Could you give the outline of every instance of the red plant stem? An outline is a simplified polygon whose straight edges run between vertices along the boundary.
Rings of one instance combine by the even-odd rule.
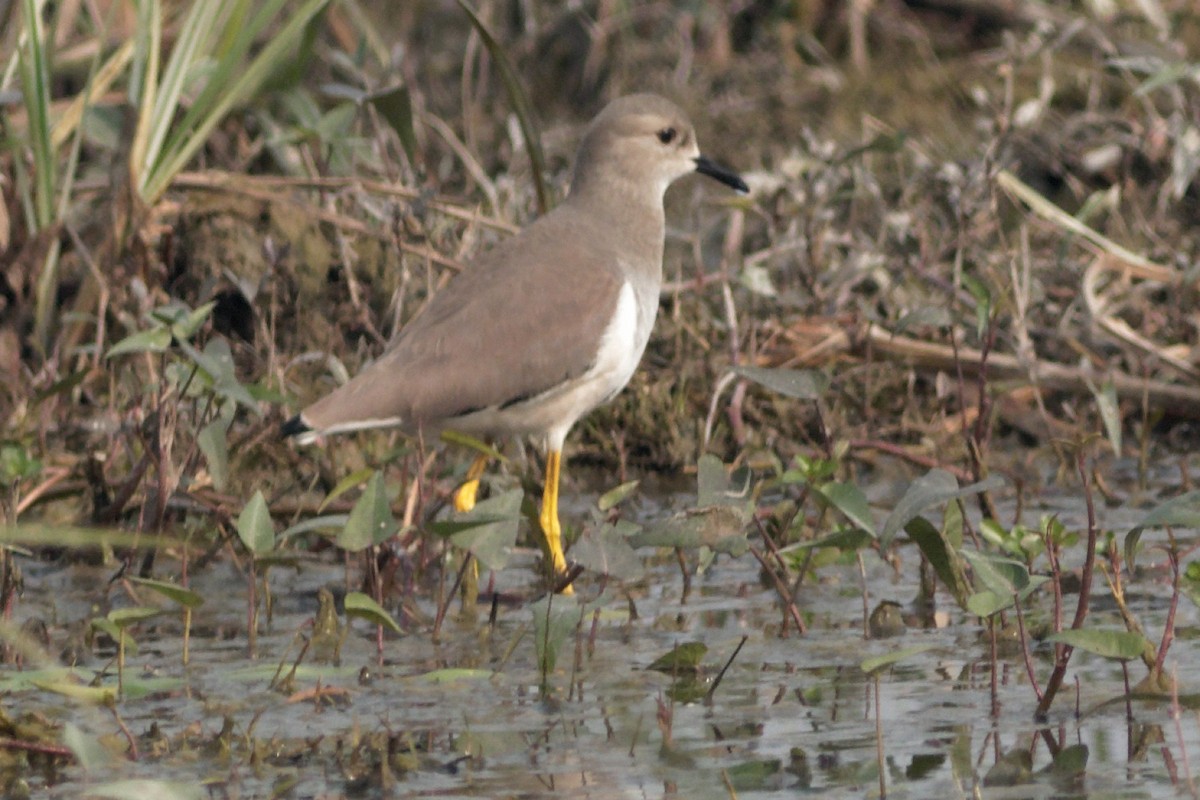
[[[1174,536],[1169,532],[1172,546],[1168,548],[1167,553],[1172,572],[1172,586],[1173,590],[1162,637],[1153,670],[1154,678],[1161,675],[1167,653],[1174,636],[1174,624],[1180,593],[1179,553],[1175,545]]]
[[[1076,466],[1080,475],[1087,512],[1087,547],[1081,573],[1081,583],[1078,602],[1071,629],[1081,629],[1087,616],[1093,580],[1096,549],[1098,534],[1092,490],[1083,453],[1079,451],[1076,457]],[[1073,649],[1069,645],[1058,644],[1056,648],[1056,662],[1047,684],[1045,692],[1037,707],[1035,714],[1036,719],[1044,718],[1058,691],[1061,687]]]
[[[1038,683],[1032,662],[1020,599],[1018,594],[1014,593],[1014,606],[1016,614],[1023,658],[1028,678],[1037,698],[1040,702],[1044,696]]]

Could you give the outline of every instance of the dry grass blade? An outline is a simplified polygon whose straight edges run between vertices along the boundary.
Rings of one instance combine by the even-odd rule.
[[[1000,171],[996,177],[996,182],[1007,193],[1023,202],[1035,213],[1063,230],[1079,236],[1108,255],[1119,261],[1122,267],[1134,277],[1159,281],[1172,285],[1178,284],[1182,278],[1175,270],[1159,265],[1111,240],[1064,211],[1008,171]]]

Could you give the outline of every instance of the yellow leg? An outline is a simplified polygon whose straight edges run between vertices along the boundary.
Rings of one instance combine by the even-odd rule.
[[[540,521],[553,569],[553,573],[556,579],[566,575],[567,567],[562,544],[561,526],[558,514],[558,493],[561,465],[561,450],[550,450],[547,455],[545,483]],[[574,590],[569,586],[564,589],[563,594],[572,594]]]
[[[463,512],[473,509],[475,505],[479,486],[479,480],[488,463],[488,457],[482,453],[477,455],[468,469],[466,479],[456,492],[454,496],[454,504],[456,511]]]
[[[466,479],[454,494],[454,505],[457,512],[464,512],[472,510],[476,503],[480,477],[486,468],[489,458],[483,454],[478,454],[468,469]],[[462,592],[463,614],[469,616],[474,614],[478,595],[478,561],[473,559],[463,579]]]

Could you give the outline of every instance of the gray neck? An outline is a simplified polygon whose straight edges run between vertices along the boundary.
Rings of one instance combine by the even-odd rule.
[[[605,231],[620,231],[621,240],[612,243],[629,257],[644,263],[652,261],[655,266],[655,277],[660,277],[665,234],[665,218],[662,189],[651,184],[642,176],[638,181],[609,173],[598,179],[585,173],[577,175],[565,204],[602,226]]]

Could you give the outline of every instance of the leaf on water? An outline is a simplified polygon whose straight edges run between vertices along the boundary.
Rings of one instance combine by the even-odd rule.
[[[112,705],[116,698],[116,687],[106,686],[97,687],[68,682],[32,681],[37,688],[79,701],[97,705]]]
[[[560,650],[567,637],[581,624],[586,607],[572,596],[549,595],[530,606],[534,621],[534,631],[536,655],[540,673],[547,675],[554,670]]]
[[[439,684],[486,680],[490,679],[494,673],[485,669],[459,668],[446,668],[434,670],[415,677],[424,682]]]
[[[731,786],[738,792],[757,792],[774,789],[774,784],[782,771],[783,765],[781,759],[761,759],[743,762],[730,766],[725,771]]]
[[[454,546],[471,553],[485,570],[499,570],[504,568],[515,545],[521,517],[521,507],[525,492],[518,488],[503,493],[478,503],[473,509],[458,516],[455,522],[466,527],[450,535],[449,539]]]
[[[818,487],[817,492],[836,508],[861,530],[868,534],[873,538],[876,536],[876,529],[867,498],[863,492],[857,486],[848,483],[830,482]]]
[[[1136,527],[1130,530],[1125,539],[1125,557],[1129,570],[1133,570],[1140,537],[1145,529],[1163,527],[1200,528],[1200,490],[1192,490],[1163,502],[1151,510]]]
[[[615,524],[605,524],[595,528],[589,527],[573,545],[571,551],[572,559],[591,573],[609,576],[622,581],[635,580],[644,574],[642,562],[629,542],[629,537],[641,530],[640,526],[626,521],[620,521]]]
[[[869,675],[916,655],[924,653],[934,649],[935,645],[931,644],[923,644],[905,648],[865,659],[860,664],[860,670]]]
[[[352,510],[345,526],[336,538],[337,545],[348,552],[359,552],[371,546],[385,541],[397,532],[399,527],[391,511],[389,496],[382,472],[376,470],[368,480],[362,494]]]
[[[906,526],[908,522],[929,508],[963,497],[998,488],[1003,486],[1003,480],[996,475],[971,485],[959,488],[955,477],[947,471],[934,469],[914,481],[888,517],[879,536],[881,545],[887,548],[895,534]]]
[[[132,583],[146,587],[187,608],[196,608],[204,604],[204,598],[196,592],[173,583],[132,576],[128,577]]]
[[[1055,755],[1052,762],[1045,770],[1059,778],[1069,778],[1084,775],[1089,759],[1089,747],[1085,744],[1076,744],[1065,747]]]
[[[630,537],[629,543],[633,548],[648,547],[666,547],[688,549],[704,547],[736,557],[743,555],[750,548],[745,532],[745,525],[750,520],[746,508],[723,505],[718,505],[687,511],[673,516]]]
[[[697,466],[697,505],[703,507],[745,502],[745,494],[734,489],[724,464],[717,458],[709,453],[700,457]]]
[[[89,772],[111,764],[115,761],[115,755],[105,747],[98,738],[86,734],[75,723],[67,722],[64,726],[62,738],[63,744],[71,750],[78,764],[84,771]]]
[[[784,368],[766,368],[750,366],[738,366],[731,369],[735,374],[759,384],[772,391],[786,397],[803,400],[815,400],[823,396],[829,386],[829,377],[822,372],[815,370],[803,370]]]
[[[171,331],[165,327],[155,327],[132,334],[111,347],[105,357],[110,358],[125,354],[143,352],[153,352],[158,353],[165,352],[170,346],[172,339]]]
[[[237,533],[251,554],[256,555],[268,552],[273,549],[275,533],[273,522],[264,497],[261,490],[257,490],[239,515],[236,524]]]
[[[601,512],[606,512],[617,506],[633,493],[641,482],[637,480],[633,480],[622,484],[610,490],[602,495],[597,502],[597,506]]]
[[[1102,657],[1123,660],[1129,660],[1140,657],[1145,652],[1153,652],[1153,646],[1143,634],[1127,631],[1116,631],[1084,628],[1066,630],[1048,635],[1046,641],[1068,645]]]
[[[349,592],[344,598],[344,609],[347,617],[355,617],[366,620],[372,624],[386,626],[398,635],[403,633],[401,629],[392,616],[373,599],[364,593],[358,592]]]
[[[227,443],[227,433],[229,420],[223,419],[216,419],[205,426],[197,436],[197,443],[206,460],[214,487],[219,491],[224,491],[227,485],[229,457]]]
[[[202,800],[208,795],[202,784],[173,782],[155,779],[127,779],[93,786],[89,785],[86,790],[86,797],[91,798],[100,798],[104,800]]]
[[[702,661],[707,652],[707,646],[702,642],[697,641],[680,644],[653,661],[646,669],[673,675],[694,674],[699,672]]]

